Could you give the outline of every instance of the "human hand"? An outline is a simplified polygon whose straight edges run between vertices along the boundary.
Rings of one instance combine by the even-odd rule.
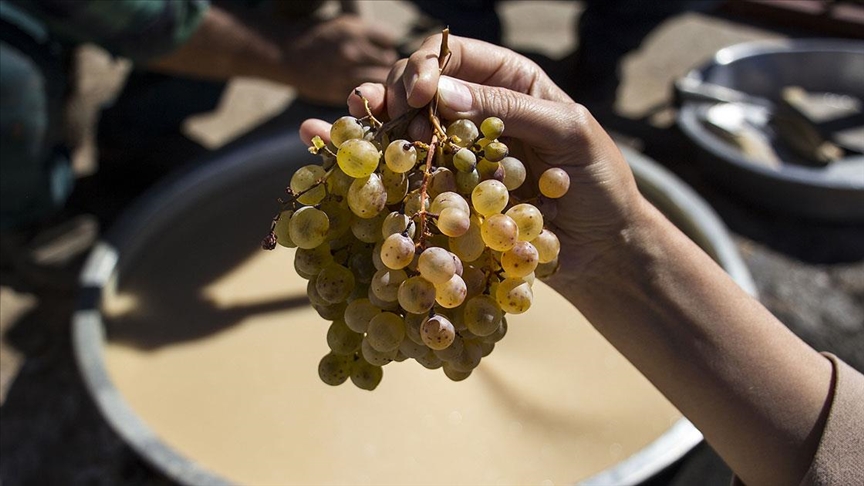
[[[437,91],[440,96],[438,115],[447,120],[467,118],[478,124],[487,116],[498,116],[505,121],[506,142],[512,154],[524,162],[529,172],[527,184],[536,187],[536,178],[549,167],[558,166],[567,171],[571,180],[570,190],[565,196],[551,203],[558,207],[553,221],[546,221],[562,242],[562,278],[592,270],[602,272],[602,263],[611,248],[623,241],[643,202],[631,173],[615,144],[584,107],[574,102],[532,61],[507,49],[474,40],[449,36],[449,47],[453,55],[444,70],[445,76],[439,76],[438,57],[441,35],[430,37],[409,59],[398,62],[391,72],[386,85],[366,84],[359,87],[375,115],[393,119],[411,108],[419,108],[430,102]],[[309,120],[301,126],[301,137],[308,142],[316,135],[329,139],[329,125],[320,120]],[[415,118],[409,127],[409,135],[417,139],[428,139],[431,132],[423,116]],[[362,100],[355,96],[348,96],[349,111],[355,116],[365,116]]]
[[[286,64],[292,75],[292,82],[301,97],[326,104],[338,105],[344,102],[345,94],[364,82],[384,82],[391,67],[398,57],[391,36],[374,26],[366,23],[356,15],[342,15],[290,33],[283,38],[282,45]]]

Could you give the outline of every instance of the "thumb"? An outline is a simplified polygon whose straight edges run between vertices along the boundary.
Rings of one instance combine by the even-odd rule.
[[[567,103],[551,101],[538,98],[502,87],[485,86],[441,75],[438,84],[439,103],[438,110],[442,117],[451,120],[467,118],[478,124],[487,117],[495,116],[505,121],[507,137],[513,137],[538,148],[551,148],[550,145],[585,134],[590,116],[582,106],[575,103]]]

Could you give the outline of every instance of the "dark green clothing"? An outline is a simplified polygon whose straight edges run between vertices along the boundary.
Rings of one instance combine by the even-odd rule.
[[[183,43],[196,31],[210,3],[203,0],[0,0],[0,229],[37,221],[60,208],[71,191],[74,179],[69,164],[69,158],[62,139],[63,113],[66,91],[66,62],[71,47],[84,42],[96,43],[110,52],[139,62],[168,53]]]

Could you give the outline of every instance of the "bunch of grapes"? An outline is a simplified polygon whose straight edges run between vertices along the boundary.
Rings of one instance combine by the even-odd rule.
[[[505,124],[497,117],[486,118],[479,127],[467,119],[455,120],[444,128],[431,107],[428,114],[434,132],[430,142],[404,140],[398,120],[382,125],[367,109],[367,117],[341,117],[331,127],[329,145],[316,136],[310,151],[323,157],[321,165],[306,165],[292,176],[281,213],[277,215],[263,246],[297,248],[294,261],[296,273],[308,280],[307,294],[321,318],[332,321],[326,336],[330,351],[319,363],[319,377],[328,385],[340,385],[349,379],[359,388],[373,390],[381,381],[385,364],[413,359],[428,369],[442,368],[445,375],[456,382],[467,378],[507,332],[506,315],[526,312],[532,303],[534,278],[548,276],[557,269],[559,242],[555,234],[544,227],[544,216],[534,203],[563,196],[570,186],[567,172],[557,168],[549,169],[538,178],[539,193],[520,201],[511,192],[521,187],[528,173],[522,162],[508,154],[508,147],[500,140]]]

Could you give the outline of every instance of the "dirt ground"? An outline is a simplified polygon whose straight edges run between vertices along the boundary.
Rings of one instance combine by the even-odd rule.
[[[790,34],[772,26],[756,26],[754,22],[688,12],[665,23],[647,38],[640,49],[625,60],[616,107],[621,124],[610,126],[624,142],[641,149],[691,183],[718,211],[735,235],[740,250],[756,282],[762,302],[802,338],[820,350],[832,351],[860,370],[864,370],[864,256],[854,242],[864,241],[861,227],[841,227],[779,218],[740,203],[716,188],[690,161],[694,154],[673,127],[672,81],[704,62],[720,48],[746,41],[783,38]],[[75,291],[32,292],[15,284],[15,280],[4,277],[0,291],[0,443],[2,484],[171,484],[144,464],[108,427],[85,392],[70,353],[69,318],[75,306]],[[296,98],[290,88],[259,80],[232,79],[217,111],[189,118],[184,130],[188,137],[208,149],[217,149],[289,109]],[[502,5],[506,44],[519,50],[539,51],[554,60],[571,53],[577,44],[574,22],[582,11],[579,2],[513,1]],[[98,106],[110,100],[130,70],[129,62],[112,59],[96,47],[87,47],[80,52],[80,100],[75,130],[81,142],[74,164],[82,178],[99,170],[93,140],[93,124],[98,116]],[[728,472],[709,449],[702,447],[678,470],[652,484],[728,484]],[[363,16],[391,27],[403,36],[417,16],[416,9],[400,1],[361,2]],[[77,233],[77,243],[60,248],[46,258],[71,284],[89,245],[97,235],[96,229]],[[645,130],[628,130],[628,121],[637,123]],[[663,139],[652,139],[653,133],[662,133]]]

